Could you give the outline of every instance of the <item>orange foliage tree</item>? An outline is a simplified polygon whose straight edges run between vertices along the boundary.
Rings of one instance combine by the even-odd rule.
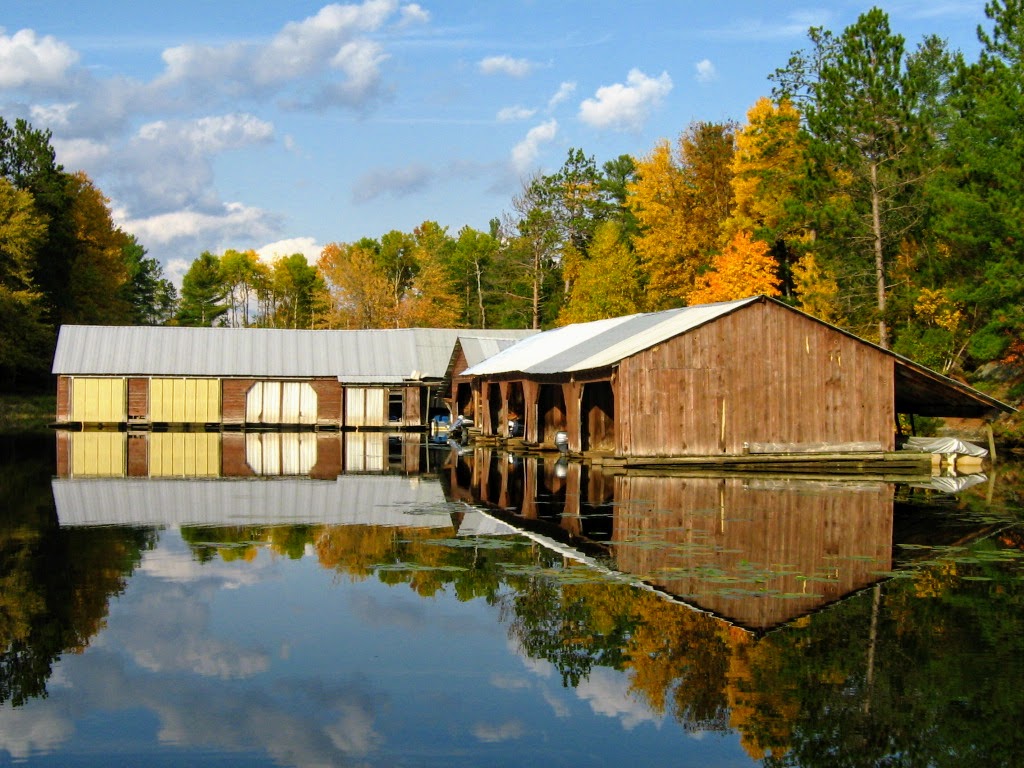
[[[710,271],[697,277],[694,288],[687,297],[689,305],[733,300],[755,295],[779,296],[780,280],[776,273],[776,262],[770,255],[768,245],[758,240],[753,240],[749,232],[738,232],[721,253],[713,258]]]

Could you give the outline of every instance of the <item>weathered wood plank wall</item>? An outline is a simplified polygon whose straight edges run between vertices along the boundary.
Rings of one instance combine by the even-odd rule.
[[[756,304],[621,361],[617,376],[616,451],[623,456],[742,454],[746,443],[872,443],[891,451],[894,446],[894,375],[892,359],[879,350],[767,301]]]

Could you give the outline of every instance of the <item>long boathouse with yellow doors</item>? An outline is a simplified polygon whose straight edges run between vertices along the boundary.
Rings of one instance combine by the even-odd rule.
[[[989,418],[1015,409],[960,383],[768,297],[752,298],[565,326],[523,340],[466,369],[453,371],[447,394],[457,408],[472,410],[482,438],[507,439],[510,421],[526,445],[552,448],[562,439],[570,452],[632,466],[699,462],[779,464],[800,460],[884,458],[897,449],[898,414],[978,418]],[[468,381],[473,397],[462,394]]]
[[[518,340],[535,332],[518,330],[417,329],[358,330],[294,330],[251,328],[208,328],[117,326],[62,326],[51,371],[57,376],[57,426],[159,428],[426,429],[434,413],[448,413],[439,390],[458,337]]]

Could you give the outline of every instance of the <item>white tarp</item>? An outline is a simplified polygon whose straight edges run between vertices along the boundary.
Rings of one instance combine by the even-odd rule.
[[[910,450],[936,454],[956,454],[982,458],[988,455],[988,450],[954,437],[909,437],[904,446],[904,450]]]

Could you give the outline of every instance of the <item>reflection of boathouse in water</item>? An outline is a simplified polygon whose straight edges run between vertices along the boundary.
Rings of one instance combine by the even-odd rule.
[[[894,566],[895,484],[823,477],[800,479],[751,474],[679,475],[606,470],[599,466],[534,457],[516,459],[493,448],[477,448],[449,466],[450,497],[485,506],[499,519],[560,548],[565,556],[608,569],[612,573],[755,632],[768,631],[888,578]]]

